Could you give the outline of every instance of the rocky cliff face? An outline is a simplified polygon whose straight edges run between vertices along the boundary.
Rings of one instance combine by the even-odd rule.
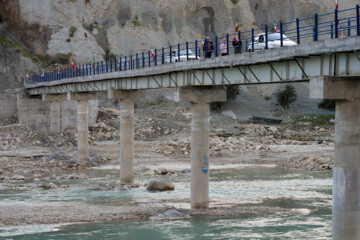
[[[77,63],[90,62],[93,56],[98,60],[102,59],[106,52],[121,56],[164,46],[202,38],[206,36],[220,35],[229,32],[233,32],[236,20],[240,23],[240,31],[275,22],[292,20],[296,17],[303,17],[312,15],[316,12],[327,12],[334,9],[335,1],[325,0],[172,0],[59,0],[55,1],[43,0],[0,0],[0,21],[7,23],[12,34],[38,55],[47,56],[56,61],[73,61]],[[353,7],[359,0],[347,0],[341,2],[341,8]]]
[[[0,42],[0,92],[5,90],[10,89],[20,88],[24,86],[25,77],[27,73],[32,74],[40,72],[41,68],[30,59],[21,54],[19,49],[12,47],[6,42]]]

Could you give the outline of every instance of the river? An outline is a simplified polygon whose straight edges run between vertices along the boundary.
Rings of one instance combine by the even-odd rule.
[[[145,239],[149,240],[176,239],[315,239],[331,239],[331,204],[332,172],[311,172],[299,170],[280,169],[270,165],[268,166],[245,166],[239,169],[224,171],[215,171],[211,173],[210,191],[211,207],[213,203],[220,204],[238,204],[251,207],[262,207],[287,209],[287,212],[256,214],[246,214],[235,217],[215,217],[193,216],[187,220],[165,221],[128,221],[104,223],[91,223],[44,225],[31,225],[0,228],[0,239],[47,239]],[[63,201],[68,202],[107,203],[112,202],[117,203],[133,201],[155,201],[161,199],[190,198],[190,176],[166,176],[169,180],[173,181],[176,187],[173,192],[149,192],[143,187],[132,189],[128,191],[115,190],[111,191],[90,191],[81,185],[82,180],[62,180],[63,183],[71,184],[72,188],[47,191],[34,190],[0,191],[0,204],[14,204],[22,202],[50,202]],[[111,178],[117,178],[118,171],[110,170],[93,170],[86,173],[94,177],[86,182],[94,183]],[[137,176],[137,181],[142,185],[150,180],[154,176]]]

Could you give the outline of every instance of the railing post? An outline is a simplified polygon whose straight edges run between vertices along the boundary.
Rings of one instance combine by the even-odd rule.
[[[180,63],[180,43],[178,43],[178,60]]]
[[[85,67],[86,76],[88,76],[88,64],[86,64]]]
[[[145,68],[145,54],[146,53],[142,52],[142,67]]]
[[[215,57],[218,57],[218,36],[215,36]],[[205,46],[205,50],[207,50],[207,42],[204,43],[206,43]]]
[[[248,52],[248,40],[246,38],[245,45],[245,51]]]
[[[124,59],[124,69],[126,72],[127,68],[127,56],[125,56]]]
[[[252,52],[254,52],[254,28],[252,28],[252,44],[251,42],[252,46]]]
[[[172,63],[172,47],[170,44],[169,48],[170,54],[169,52],[170,63]]]
[[[229,48],[229,35],[228,32],[226,36],[227,48],[227,55],[230,55]]]
[[[338,38],[338,26],[339,22],[338,13],[338,9],[335,9],[335,38]]]
[[[360,5],[356,5],[356,9],[357,23],[357,35],[360,35]]]
[[[104,73],[104,63],[105,62],[101,61],[101,73]]]
[[[350,38],[351,34],[351,22],[349,18],[348,20],[348,35]]]
[[[97,74],[100,74],[100,64],[101,63],[97,62]]]
[[[283,47],[283,24],[284,23],[280,22],[280,46]]]
[[[149,68],[151,65],[151,53],[152,52],[148,51],[148,56],[149,64]]]
[[[115,56],[114,61],[114,71],[116,72],[118,70],[118,66],[117,62],[118,64],[118,60]]]
[[[130,55],[130,65],[129,69],[132,70],[134,68],[133,63],[133,55]]]
[[[106,60],[105,64],[106,62],[106,73],[108,73],[108,60]]]
[[[112,59],[110,59],[110,72],[112,72]]]
[[[136,68],[139,68],[139,62],[138,53],[136,53]]]
[[[237,34],[238,34],[238,39],[239,43],[238,41],[239,45],[239,53],[243,52],[242,51],[242,44],[241,37],[241,33],[239,30]]]
[[[318,14],[315,14],[315,18],[314,16],[315,20],[314,29],[313,41],[318,41]]]
[[[119,71],[122,71],[122,57],[120,57],[119,60]]]
[[[268,25],[265,25],[265,49],[268,49]]]
[[[189,51],[188,41],[186,41],[186,57],[188,61],[189,59],[189,54],[188,49]]]
[[[297,44],[300,44],[300,21],[298,17],[296,20],[297,37]]]
[[[155,66],[157,66],[157,49],[155,49],[155,57],[154,55],[155,59]]]
[[[204,41],[204,57],[207,58],[207,46],[208,42],[206,38]],[[215,44],[216,48],[215,46],[215,53],[217,57],[217,37],[215,37]]]
[[[162,66],[165,62],[165,57],[164,59],[165,55],[165,51],[163,46],[162,48]]]
[[[198,57],[198,42],[199,41],[195,40],[195,59],[199,58]]]
[[[334,27],[332,22],[331,24],[331,39],[335,38],[334,37],[333,34],[334,36],[333,32],[334,34]]]

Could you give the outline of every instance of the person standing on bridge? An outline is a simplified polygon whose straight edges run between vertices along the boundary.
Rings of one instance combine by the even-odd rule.
[[[151,56],[154,63],[155,63],[155,53],[153,49],[151,49]]]
[[[205,56],[205,58],[211,58],[212,52],[214,49],[213,43],[208,36],[207,38],[206,36],[204,43],[203,49]]]
[[[223,39],[222,43],[220,45],[221,55],[224,56],[228,55],[227,50],[227,44],[226,39]]]
[[[236,54],[240,53],[240,49],[242,45],[241,41],[239,41],[237,37],[234,37],[232,43],[232,44],[234,48],[234,53]]]

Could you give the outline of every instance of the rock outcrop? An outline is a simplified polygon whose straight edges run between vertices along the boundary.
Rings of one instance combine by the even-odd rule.
[[[254,27],[259,27],[276,22],[292,20],[297,17],[313,16],[316,12],[321,13],[332,11],[336,4],[325,0],[205,0],[192,1],[188,0],[110,0],[103,1],[85,0],[61,0],[57,1],[39,0],[0,0],[0,21],[7,24],[11,33],[37,54],[55,59],[63,57],[68,60],[74,59],[76,63],[83,63],[91,61],[93,56],[100,61],[106,52],[122,56],[181,42],[190,41],[208,36],[222,35],[228,32],[234,32],[236,20],[240,25],[240,31]],[[340,8],[354,7],[358,2],[357,0],[342,1]]]

